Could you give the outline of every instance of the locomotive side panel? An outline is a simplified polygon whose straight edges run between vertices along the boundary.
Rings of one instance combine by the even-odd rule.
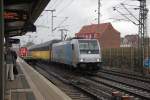
[[[52,60],[55,62],[57,62],[67,64],[72,65],[72,51],[73,53],[72,49],[72,45],[69,43],[62,44],[64,43],[60,44],[62,43],[57,43],[59,44],[54,44],[52,48],[52,52],[53,56]]]
[[[65,56],[64,59],[65,57],[64,61],[66,65],[67,64],[72,65],[73,59],[73,54],[72,45],[70,44],[66,44],[65,46],[64,44],[65,50]]]

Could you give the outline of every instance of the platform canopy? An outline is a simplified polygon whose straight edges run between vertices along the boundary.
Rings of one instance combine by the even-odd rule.
[[[23,35],[28,32],[32,32],[36,31],[36,28],[33,23],[35,22],[38,17],[39,17],[41,13],[50,1],[51,0],[4,0],[4,10],[5,26],[5,34],[3,35],[8,36],[10,36],[8,37]]]

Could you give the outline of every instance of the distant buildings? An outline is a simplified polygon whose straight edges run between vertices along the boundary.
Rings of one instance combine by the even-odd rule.
[[[104,23],[100,24],[95,24],[83,26],[81,30],[79,32],[74,35],[77,37],[81,37],[89,39],[94,39],[92,38],[97,39],[98,39],[100,43],[102,48],[119,48],[120,46],[121,41],[120,36],[120,32],[119,32],[115,29],[114,28],[111,23]]]
[[[141,41],[141,38],[137,35],[139,34],[136,34],[132,35],[127,35],[122,38],[121,39],[121,47],[138,47],[138,43],[142,42]],[[144,40],[144,46],[150,46],[150,38],[149,37],[145,37]]]
[[[121,47],[138,47],[138,41],[139,37],[136,33],[135,35],[127,35],[123,38],[121,40]]]

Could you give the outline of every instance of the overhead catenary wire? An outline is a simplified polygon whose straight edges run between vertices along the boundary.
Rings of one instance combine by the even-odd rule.
[[[136,25],[139,25],[140,22],[138,18],[136,18],[136,16],[131,12],[131,9],[130,10],[126,6],[134,6],[134,8],[132,8],[133,10],[137,10],[138,8],[135,8],[135,7],[140,7],[138,5],[129,5],[129,4],[127,4],[127,1],[129,1],[129,0],[126,0],[113,7],[113,10],[118,12],[120,15],[122,15],[124,18],[127,19],[128,21],[131,21],[132,23]],[[121,8],[123,8],[128,14],[124,13],[123,11],[120,11]],[[130,17],[134,18],[134,20],[136,20],[137,22],[133,21]],[[129,16],[131,16],[129,17]],[[127,4],[127,5],[126,4]],[[128,15],[128,16],[127,16]]]
[[[119,3],[119,4],[114,5],[114,7],[116,7],[117,8],[118,6],[120,6],[120,3],[124,3],[130,0],[125,0]],[[116,0],[117,2],[118,0]],[[120,1],[120,0],[119,1]]]
[[[61,9],[57,6],[59,5],[64,1],[62,0],[58,0],[54,1],[54,2],[51,6],[50,8],[46,8],[49,9],[51,8],[56,9]],[[71,0],[68,4],[67,2],[67,6],[66,4],[65,7],[62,8],[59,12],[62,12],[64,9],[65,11],[66,5],[68,8],[69,4],[72,4],[70,3],[74,1],[75,0]],[[61,27],[59,26],[65,22],[63,21],[66,21],[66,17],[65,20],[62,21],[58,26],[59,27]],[[61,14],[59,13],[56,15]],[[58,3],[58,1],[59,1],[59,2]],[[46,11],[46,10],[45,9],[45,11]],[[59,16],[58,15],[58,17],[59,17]]]
[[[118,3],[114,6],[113,5],[113,10],[116,11],[125,18],[129,21],[133,22],[135,25],[135,22],[134,21],[130,21],[132,20],[126,16],[128,15],[132,16],[129,14],[124,14],[126,13],[119,11],[123,9],[124,10],[126,9],[123,7],[122,6],[121,4],[127,5],[126,4],[129,6],[130,5],[126,2],[132,1],[130,0],[122,0],[122,1]],[[136,6],[137,8],[136,4],[135,7],[134,7],[133,9],[131,5],[131,8],[127,8],[131,10],[133,10],[131,9],[136,10],[136,8],[135,8]],[[117,1],[119,0],[115,0]],[[119,9],[119,10],[118,11],[118,9]]]
[[[133,17],[139,22],[139,19],[134,16],[122,2],[121,4],[126,11],[128,11],[129,14]]]
[[[67,8],[76,0],[72,0],[66,4],[62,9],[57,12],[57,14],[59,14],[63,12],[65,9],[66,11],[66,7]]]
[[[125,3],[122,4],[133,7],[140,7],[140,6],[127,4]]]
[[[53,9],[57,9],[57,6],[58,8],[61,3],[62,5],[63,0],[60,0],[60,2],[56,3],[57,4],[52,7]]]
[[[51,5],[51,8],[55,8],[56,10],[56,7],[59,7],[57,6],[61,4],[63,0],[60,0],[62,1],[59,0],[60,1],[59,3],[58,0],[55,0],[57,1],[53,1],[55,2]],[[64,20],[59,23],[61,24],[58,24],[58,27],[55,27],[58,28],[59,27],[60,29],[60,26],[61,25],[66,21],[68,17],[67,18],[66,16]],[[67,8],[69,4],[72,4],[70,3],[74,1],[75,0],[71,0],[68,4],[67,2]],[[61,10],[61,11],[64,10],[64,6]],[[51,9],[49,8],[48,8],[46,9]],[[44,11],[49,11],[47,10],[46,10]],[[52,30],[53,32],[53,27]],[[66,5],[65,6],[66,8]],[[43,24],[43,21],[42,22]],[[48,22],[48,21],[47,20],[47,22]],[[54,28],[54,29],[55,29],[55,28]]]
[[[60,23],[58,26],[62,25],[68,18],[69,17],[64,17],[66,18],[62,21]]]
[[[139,7],[135,5],[131,5],[128,3],[127,5],[127,2],[132,1],[134,0],[123,0],[125,1],[120,2],[112,7],[119,8],[120,8],[121,5],[120,4],[122,3],[129,6],[132,6]],[[117,0],[117,1],[118,1],[119,0]],[[138,0],[135,0],[136,1]]]
[[[75,1],[73,0],[72,0],[67,3],[66,4],[63,8],[60,9],[59,7],[60,10],[59,11],[57,10],[58,11],[56,15],[60,14],[59,15],[61,14],[59,13],[61,13]],[[61,27],[61,26],[68,18],[69,17],[65,17],[65,19],[60,22],[57,27],[54,28],[55,31],[56,29]],[[56,9],[56,6],[59,6],[57,5],[56,4],[54,8]],[[59,17],[59,16],[58,15],[58,17]]]
[[[53,7],[57,2],[59,0],[55,0],[53,4],[52,3],[51,8],[53,8]]]
[[[116,11],[124,17],[133,23],[133,24],[138,25],[138,24],[133,21],[128,17],[127,18],[126,14],[124,14],[120,11],[118,10],[114,7],[113,6],[113,10]]]

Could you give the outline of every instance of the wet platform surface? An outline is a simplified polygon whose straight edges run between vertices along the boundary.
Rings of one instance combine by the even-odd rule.
[[[19,58],[18,57],[17,64],[17,68],[19,73],[18,76],[16,76],[14,81],[11,81],[7,80],[6,85],[5,100],[71,100],[71,98],[69,97],[63,92],[50,82],[35,70],[21,59]]]

